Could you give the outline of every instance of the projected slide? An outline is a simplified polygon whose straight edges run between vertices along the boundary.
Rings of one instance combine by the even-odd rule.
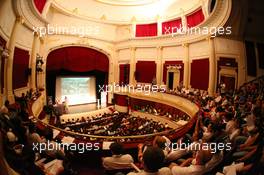
[[[66,97],[68,105],[75,105],[79,104],[92,103],[96,102],[96,87],[95,78],[93,77],[57,77],[56,82],[56,99],[60,101],[61,102],[65,101],[65,97]]]

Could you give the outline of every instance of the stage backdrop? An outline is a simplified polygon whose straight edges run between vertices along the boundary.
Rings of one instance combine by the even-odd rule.
[[[108,76],[109,64],[108,57],[104,54],[96,50],[90,48],[74,46],[71,46],[62,48],[53,51],[48,55],[47,59],[46,74],[47,74],[46,79],[46,85],[48,96],[52,96],[54,101],[55,93],[56,77],[61,76],[67,76],[84,77],[91,76],[95,77],[96,85],[96,94],[97,98],[101,98],[101,93],[99,92],[100,88],[99,86],[103,87],[102,86],[108,83]]]

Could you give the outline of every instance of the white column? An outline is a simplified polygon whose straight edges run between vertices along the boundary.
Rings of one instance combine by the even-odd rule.
[[[162,74],[163,76],[162,71],[162,55],[163,49],[160,45],[158,48],[157,46],[157,60],[155,61],[156,63],[156,80],[158,85],[161,85],[162,83]]]
[[[46,84],[46,60],[47,54],[46,56],[47,51],[44,49],[46,49],[45,44],[46,46],[46,41],[47,37],[46,36],[44,37],[40,37],[39,40],[40,41],[39,44],[39,55],[44,58],[43,59],[44,64],[42,66],[43,72],[36,72],[36,76],[37,86],[36,88],[45,88]]]
[[[189,45],[187,44],[183,44],[184,51],[185,55],[183,63],[184,63],[184,78],[183,83],[185,87],[185,88],[189,88],[190,80],[190,68],[189,53]]]
[[[208,38],[209,44],[209,53],[210,51],[209,60],[209,84],[208,89],[209,95],[213,95],[215,93],[216,89],[216,66],[215,49],[214,38],[210,38],[212,37]]]
[[[4,88],[2,84],[1,85],[2,79],[1,80],[2,77],[2,70],[0,70],[0,105],[1,107],[3,104],[3,95],[1,91],[3,87]],[[7,56],[8,55],[4,55],[4,52],[8,52],[4,50],[5,46],[2,47],[4,47],[2,51],[0,53],[0,69],[2,68],[1,65],[2,65],[2,61],[5,62],[5,60]],[[6,75],[3,75],[3,76],[4,77]],[[5,74],[5,72],[3,72],[4,74]]]
[[[134,86],[136,85],[135,74],[136,69],[136,65],[135,58],[136,60],[135,55],[136,49],[137,48],[133,47],[131,48],[130,49],[130,71],[129,80],[129,84]]]
[[[43,18],[46,18],[46,16],[52,4],[52,1],[54,0],[47,0],[44,7],[42,11],[42,14],[41,14]]]
[[[114,51],[114,57],[113,55],[114,59],[113,58],[114,66],[114,76],[113,74],[114,78],[114,81],[117,85],[119,82],[119,61],[118,63],[119,59],[119,51],[117,50]]]
[[[14,103],[15,101],[13,91],[12,83],[13,65],[13,59],[15,47],[16,39],[18,32],[19,26],[20,28],[21,23],[23,23],[23,18],[21,17],[17,17],[13,27],[11,35],[8,42],[9,57],[5,60],[5,73],[6,73],[4,82],[5,87],[4,92],[5,90],[5,95],[6,99],[8,99],[10,103]]]
[[[31,74],[29,82],[30,86],[33,90],[34,92],[36,89],[36,56],[39,49],[39,37],[37,33],[36,32],[34,33],[34,37],[33,41],[31,54],[30,61]]]
[[[115,58],[114,55],[108,55],[109,63],[109,68],[108,79],[108,83],[110,86],[111,84],[113,88],[115,85],[113,84],[117,82],[114,81],[114,72],[115,66],[114,62]],[[112,103],[112,99],[114,95],[114,91],[110,91],[112,92],[108,92],[108,103]]]
[[[160,17],[158,14],[157,19],[157,28],[158,26],[157,31],[158,31],[157,35],[160,36],[162,35],[162,22]]]
[[[182,16],[181,18],[182,22],[182,29],[186,30],[188,27],[186,16]]]
[[[131,31],[132,29],[131,34],[131,38],[135,38],[136,34],[136,19],[134,16],[132,20]]]
[[[181,13],[181,20],[182,24],[181,28],[184,30],[186,30],[188,28],[187,24],[187,20],[185,14],[185,12],[182,8],[180,9]]]
[[[207,17],[208,19],[209,14],[208,9],[208,2],[209,4],[208,0],[202,0],[202,2],[201,3],[203,4],[201,4],[203,13],[206,19]]]

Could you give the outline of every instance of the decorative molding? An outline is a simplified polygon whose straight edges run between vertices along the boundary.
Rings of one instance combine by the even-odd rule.
[[[113,0],[115,1],[111,0],[95,0],[95,1],[106,4],[114,6],[132,6],[145,5],[156,2],[157,1],[159,0]]]
[[[116,41],[115,43],[119,46],[116,48],[123,47],[129,43],[131,47],[131,45],[137,44],[138,47],[144,46],[145,47],[154,46],[152,45],[158,44],[156,45],[163,43],[162,46],[167,46],[182,45],[182,43],[192,43],[200,41],[210,37],[210,35],[189,35],[185,34],[185,35],[176,34],[174,35],[166,35],[150,37],[134,38],[129,39],[125,40]],[[224,25],[228,19],[231,11],[232,5],[232,0],[221,0],[217,1],[216,6],[214,10],[209,16],[206,20],[196,27],[204,28],[202,27],[223,27]]]
[[[54,8],[63,14],[67,16],[68,16],[81,19],[82,20],[87,20],[95,22],[99,22],[107,24],[117,25],[124,24],[133,24],[136,20],[138,24],[150,23],[157,22],[156,16],[155,15],[152,19],[142,20],[141,20],[134,18],[134,16],[129,20],[108,20],[110,19],[103,21],[102,22],[100,18],[91,17],[84,14],[78,13],[73,13],[72,9],[69,9],[60,4],[58,1],[54,0],[52,3],[52,7]],[[198,2],[188,9],[189,10],[183,11],[185,16],[186,15],[189,14],[193,12],[199,7],[201,7],[202,4],[199,0]],[[180,18],[182,15],[182,10],[181,12],[168,16],[164,16],[162,21],[168,21],[173,19]],[[116,3],[112,0],[107,0],[106,1],[110,2],[111,1],[111,4]],[[144,0],[140,0],[141,4],[142,2]],[[158,0],[151,0],[153,1],[157,1]],[[121,1],[119,0],[114,0],[117,1]],[[163,1],[165,0],[161,0],[159,1]],[[131,0],[127,0],[129,1]]]
[[[180,70],[181,68],[182,70],[182,65],[168,65],[167,67],[167,71],[176,72]]]
[[[43,18],[41,16],[34,5],[34,4],[33,0],[12,0],[13,6],[14,11],[17,16],[21,16],[22,17],[24,21],[23,24],[28,28],[33,31],[33,27],[44,27],[48,22]]]

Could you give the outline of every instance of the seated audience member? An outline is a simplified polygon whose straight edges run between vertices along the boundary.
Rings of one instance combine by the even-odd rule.
[[[18,142],[17,135],[10,130],[9,130],[4,138],[2,143],[1,144],[3,143],[4,155],[6,160],[10,167],[20,174],[23,175],[28,175],[35,174],[44,175],[44,173],[40,168],[35,165],[35,155],[32,149],[26,145],[20,144]]]
[[[164,153],[161,148],[155,147],[151,147],[151,146],[146,149],[143,154],[143,158],[144,170],[136,173],[132,172],[127,175],[171,175],[171,170],[168,168],[167,167],[163,167],[164,159],[165,158]]]
[[[179,138],[176,144],[176,149],[174,148],[174,144],[170,146],[173,148],[166,158],[167,163],[168,162],[171,162],[181,158],[191,153],[193,153],[193,151],[197,144],[200,144],[199,137],[199,133],[200,127],[199,129],[201,118],[202,117],[198,117],[197,121],[196,119],[195,130],[193,134],[190,139],[193,142],[187,145],[189,146],[183,148],[182,145],[184,138]]]
[[[121,143],[120,143],[115,142],[110,145],[110,149],[112,153],[112,156],[110,157],[106,157],[101,160],[103,161],[102,163],[105,169],[108,170],[125,169],[130,169],[132,168],[131,163],[135,162],[134,161],[131,155],[127,154],[123,154],[123,147]]]
[[[240,135],[241,131],[239,125],[240,127],[239,122],[238,120],[233,121],[236,122],[234,124],[227,134],[228,134],[230,142],[233,143],[234,143],[235,139]]]
[[[163,136],[156,136],[154,140],[153,141],[153,145],[154,147],[158,147],[162,149],[164,153],[165,157],[167,156],[170,151],[169,146],[171,142],[167,137]]]
[[[245,159],[245,158],[249,157],[255,152],[257,147],[259,144],[261,139],[262,139],[260,135],[261,134],[257,128],[256,128],[248,133],[250,134],[246,141],[242,144],[238,146],[236,151],[233,155],[233,158],[236,159],[240,160],[240,161]]]
[[[46,135],[45,137],[47,141],[45,142],[47,146],[46,147],[45,153],[50,157],[52,158],[63,159],[65,158],[65,153],[64,151],[57,142],[54,141],[53,136],[53,132],[52,130],[48,130]]]
[[[209,123],[207,127],[203,125],[202,121],[200,121],[200,125],[202,126],[200,126],[203,131],[203,139],[208,140],[209,140],[213,137],[214,133],[213,128],[213,123]]]
[[[0,113],[7,114],[9,113],[9,102],[7,99],[2,107],[1,106]]]
[[[29,146],[33,146],[33,144],[36,145],[38,143],[44,143],[45,141],[45,139],[42,139],[38,133],[36,132],[36,128],[34,124],[30,124],[29,127],[29,132],[27,140],[28,140],[28,144]]]
[[[210,150],[200,150],[196,152],[195,159],[188,159],[183,163],[180,166],[174,163],[171,163],[170,167],[173,175],[200,175],[204,174],[205,168],[205,164],[210,160],[212,156]],[[189,162],[193,162],[188,166],[184,166],[189,164]]]

